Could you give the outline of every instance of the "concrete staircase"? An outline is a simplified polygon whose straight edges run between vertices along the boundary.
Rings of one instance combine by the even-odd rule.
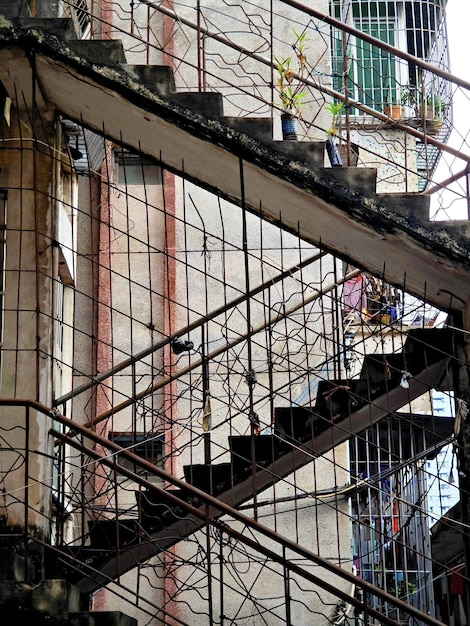
[[[78,588],[66,580],[60,579],[45,579],[37,580],[35,574],[34,560],[31,555],[25,558],[8,548],[0,548],[0,606],[2,618],[6,624],[23,623],[33,623],[38,626],[137,626],[137,621],[121,612],[117,611],[93,611],[83,610],[89,599],[83,597]]]
[[[440,308],[460,311],[470,297],[468,245],[468,224],[433,225],[428,221],[429,197],[415,194],[377,195],[375,169],[325,167],[325,142],[273,141],[272,119],[243,119],[224,116],[222,96],[215,93],[177,92],[169,67],[128,66],[119,41],[77,41],[69,20],[5,19],[0,24],[0,79],[9,94],[21,93],[28,107],[36,104],[51,119],[56,112],[151,158],[173,171],[258,214],[261,206],[264,219],[300,234],[305,240],[322,246],[358,267],[366,268],[392,284],[406,284],[408,290]],[[287,475],[393,412],[431,388],[440,386],[447,375],[448,355],[453,353],[448,332],[426,331],[426,335],[411,332],[402,354],[366,357],[360,379],[322,382],[314,407],[277,407],[274,434],[229,437],[230,461],[219,465],[191,465],[184,468],[187,483],[236,508]],[[131,626],[135,621],[120,614],[80,612],[80,595],[89,593],[198,530],[205,522],[187,512],[187,506],[206,508],[191,488],[171,491],[158,497],[152,492],[137,492],[140,519],[98,522],[90,526],[91,545],[68,554],[100,571],[104,576],[90,574],[86,568],[61,580],[42,581],[39,595],[21,574],[6,574],[1,605],[16,607],[50,624]],[[42,90],[32,92],[33,75],[38,79]],[[409,374],[408,387],[402,386],[404,373]],[[212,520],[222,514],[212,510]],[[10,621],[20,614],[12,612]]]
[[[229,436],[230,460],[215,464],[193,464],[184,467],[185,479],[188,484],[235,508],[248,501],[286,476],[355,435],[359,435],[394,412],[394,420],[401,417],[396,411],[432,388],[449,388],[449,366],[453,338],[451,330],[430,328],[410,331],[402,351],[398,353],[366,356],[359,379],[324,381],[319,383],[315,405],[306,407],[291,406],[275,408],[275,428],[272,434]],[[191,506],[206,511],[206,502],[191,488],[136,491],[139,519],[108,520],[92,522],[89,527],[91,545],[74,551],[75,558],[114,578],[144,556],[148,558],[165,550],[204,526],[207,520],[191,515]],[[437,420],[431,416],[421,416],[415,428],[410,425],[402,443],[411,452],[432,458],[438,447],[448,440],[453,431],[453,420]],[[100,576],[86,575],[74,578],[74,582],[81,591],[92,593],[103,581]],[[208,518],[215,519],[224,514],[212,508]],[[402,419],[406,427],[407,414]]]
[[[408,291],[443,309],[462,310],[470,296],[468,244],[468,223],[429,223],[429,197],[421,194],[376,194],[375,171],[361,168],[325,167],[325,142],[272,141],[272,119],[224,117],[221,94],[177,91],[169,67],[128,66],[120,41],[76,41],[68,20],[36,20],[17,18],[3,21],[0,30],[0,78],[8,94],[20,94],[28,107],[33,101],[46,116],[57,113],[154,160],[167,168],[237,204],[242,205],[272,223],[332,252],[357,267],[365,268],[394,285],[406,284]],[[33,74],[41,86],[41,90],[31,90]]]

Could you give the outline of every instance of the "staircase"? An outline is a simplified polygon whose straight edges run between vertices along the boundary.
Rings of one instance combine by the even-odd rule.
[[[408,291],[442,309],[462,309],[470,296],[470,287],[467,277],[470,264],[467,253],[468,223],[429,223],[429,196],[417,194],[376,194],[374,169],[325,167],[325,142],[272,141],[272,119],[252,119],[224,117],[221,94],[176,91],[171,71],[165,66],[127,66],[121,43],[116,41],[76,41],[68,20],[35,20],[19,18],[4,21],[0,30],[0,79],[8,93],[21,95],[31,108],[33,96],[38,98],[37,106],[44,110],[50,108],[121,145],[153,159],[186,178],[259,215],[286,230],[301,234],[306,241],[323,247],[357,267],[363,267],[392,284],[404,284],[405,276]],[[33,75],[40,82],[41,90],[31,90]],[[434,260],[446,257],[445,268]],[[34,50],[34,71],[30,61]]]
[[[293,406],[276,408],[274,433],[229,437],[228,446],[231,460],[218,464],[197,464],[185,466],[184,473],[187,484],[235,508],[247,502],[286,476],[387,417],[392,413],[399,419],[398,410],[431,389],[449,387],[449,367],[453,336],[449,329],[410,329],[401,353],[368,355],[364,359],[362,370],[358,379],[320,381],[315,404],[309,407]],[[189,507],[197,507],[203,514],[206,510],[206,502],[196,490],[190,488],[136,491],[139,519],[95,521],[89,526],[91,547],[84,547],[74,552],[75,556],[111,578],[116,578],[140,561],[167,549],[204,526],[207,520],[187,512]],[[414,440],[413,454],[431,455],[452,436],[453,420],[441,420],[426,416],[418,420],[417,430],[410,426],[410,435]],[[83,578],[74,578],[74,584],[83,592],[91,593],[104,583],[104,579],[87,573]],[[216,519],[224,514],[222,510],[210,505],[209,519]]]
[[[224,116],[222,95],[214,93],[178,93],[169,67],[128,66],[119,41],[76,41],[70,23],[62,20],[35,21],[22,18],[5,22],[0,29],[0,79],[9,93],[22,93],[33,109],[33,97],[39,98],[41,107],[82,123],[86,127],[159,162],[169,169],[258,214],[261,205],[264,219],[293,232],[300,231],[307,242],[316,243],[356,265],[382,275],[387,282],[401,284],[405,275],[409,290],[440,307],[460,310],[470,296],[467,232],[465,225],[449,224],[444,237],[442,227],[428,222],[429,198],[423,195],[377,195],[375,170],[325,167],[324,142],[274,142],[272,119],[243,119]],[[197,509],[213,521],[224,514],[205,494],[237,509],[283,478],[395,412],[431,388],[448,385],[449,355],[453,354],[451,331],[430,329],[410,332],[401,353],[366,356],[359,378],[321,381],[314,406],[276,406],[273,433],[228,438],[229,461],[219,464],[193,464],[183,468],[187,488],[147,489],[135,492],[139,518],[97,521],[89,524],[90,544],[65,551],[63,570],[68,582],[58,588],[64,597],[90,593],[199,530],[207,521],[193,510]],[[75,626],[101,625],[130,626],[136,622],[120,614],[87,614],[74,601],[63,607],[57,618]],[[433,449],[450,434],[445,428],[428,443]],[[42,89],[33,95],[31,88],[33,75],[38,77]],[[37,611],[30,589],[25,591],[31,611]],[[436,256],[447,260],[445,266],[435,262]],[[34,51],[34,69],[29,54]],[[122,135],[122,119],[127,123]]]

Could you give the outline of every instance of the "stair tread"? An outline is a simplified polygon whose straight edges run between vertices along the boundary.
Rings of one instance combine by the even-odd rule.
[[[68,44],[73,51],[83,56],[94,64],[106,66],[112,65],[121,66],[126,64],[126,59],[124,47],[121,40],[105,39],[75,39],[69,41]]]
[[[252,472],[253,451],[254,453],[255,466],[258,470],[270,465],[283,454],[289,451],[289,445],[284,441],[275,435],[233,435],[229,437],[229,445],[232,456],[232,464],[236,483],[244,478],[246,474]]]
[[[91,548],[108,549],[114,549],[118,545],[123,545],[134,542],[135,538],[139,531],[137,520],[133,519],[111,519],[89,520],[88,525]]]
[[[184,473],[186,482],[212,495],[216,495],[229,487],[232,483],[233,479],[232,466],[230,462],[213,464],[194,464],[184,466]]]
[[[84,611],[70,612],[67,614],[70,626],[138,626],[138,621],[121,611],[115,611],[105,610],[103,611]]]

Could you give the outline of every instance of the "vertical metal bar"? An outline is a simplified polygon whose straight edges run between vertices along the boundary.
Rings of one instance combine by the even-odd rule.
[[[201,348],[203,393],[202,398],[203,412],[206,412],[206,406],[210,396],[208,360],[207,355],[207,344],[206,329],[205,325],[201,325]],[[205,415],[203,415],[203,422],[204,458],[204,462],[207,466],[211,464],[211,431],[210,424],[208,424],[208,430],[205,430],[204,419]],[[212,494],[212,476],[210,476],[210,489]]]
[[[203,53],[202,49],[204,36],[201,30],[201,11],[200,0],[197,0],[196,5],[196,15],[197,33],[196,37],[197,43],[196,42],[197,52],[197,63],[198,85],[198,90],[203,92],[203,72],[202,68],[203,62]]]
[[[467,220],[469,220],[470,222],[470,165],[468,164],[467,163],[466,172],[466,190],[467,212]]]
[[[213,626],[214,622],[213,609],[213,592],[212,587],[213,581],[212,572],[211,549],[211,526],[209,512],[209,505],[206,505],[206,523],[205,527],[206,543],[207,576],[208,604],[208,608],[209,626]]]
[[[5,305],[5,283],[6,261],[6,243],[7,221],[7,202],[8,194],[7,190],[0,190],[1,200],[0,229],[0,379],[2,378],[3,366],[3,355],[4,327]]]
[[[23,527],[24,538],[25,562],[28,562],[28,549],[29,543],[28,539],[29,519],[29,488],[30,456],[29,444],[30,436],[30,427],[31,409],[27,405],[25,413],[25,442],[24,446],[25,452],[25,464],[24,487],[24,529]]]
[[[289,572],[284,565],[284,594],[285,598],[286,620],[286,626],[291,626],[292,623],[290,593],[290,577]],[[286,554],[286,549],[283,545],[283,558],[286,562],[287,559]]]
[[[247,209],[245,203],[245,190],[243,160],[239,159],[240,184],[242,203],[242,246],[244,258],[245,286],[245,293],[247,340],[247,374],[246,381],[248,385],[248,392],[249,396],[248,403],[248,407],[250,423],[251,447],[251,462],[253,486],[253,511],[254,519],[257,519],[256,472],[256,446],[255,437],[259,432],[256,425],[256,415],[254,411],[254,405],[253,388],[256,383],[255,374],[252,363],[252,349],[251,334],[252,326],[251,322],[250,285],[248,240]]]
[[[224,547],[223,538],[223,530],[220,530],[219,539],[219,586],[220,590],[219,593],[220,601],[220,609],[219,613],[220,619],[220,626],[224,626],[225,619],[224,612],[224,562],[223,545]]]

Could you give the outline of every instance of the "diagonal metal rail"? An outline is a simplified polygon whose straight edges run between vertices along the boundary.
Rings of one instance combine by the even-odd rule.
[[[177,487],[189,490],[202,499],[204,504],[198,508],[191,506],[169,492],[140,477],[136,481],[152,491],[163,494],[167,500],[187,510],[188,515],[160,531],[150,534],[152,540],[125,547],[99,566],[104,578],[85,575],[77,585],[81,590],[90,593],[109,580],[114,579],[144,561],[164,551],[205,526],[209,522],[214,523],[221,515],[228,514],[242,521],[236,508],[253,497],[268,488],[294,471],[303,467],[318,457],[379,421],[391,412],[395,411],[432,388],[437,386],[447,371],[448,359],[442,359],[413,376],[407,390],[399,385],[383,394],[368,405],[336,423],[316,437],[301,444],[293,445],[292,449],[269,465],[258,470],[254,477],[251,475],[216,498],[171,475],[107,439],[65,418],[57,418],[68,428],[68,432],[74,431],[101,444],[112,452],[121,454]],[[134,474],[116,463],[114,459],[82,446],[73,436],[52,430],[52,434],[59,440],[83,451],[117,471],[129,476],[134,480]],[[258,523],[248,517],[252,526],[258,529]],[[352,577],[356,585],[358,578]],[[297,550],[303,550],[295,544]]]
[[[240,512],[220,498],[216,498],[170,475],[114,443],[60,416],[54,415],[54,419],[66,423],[79,433],[130,459],[137,464],[160,475],[165,475],[176,486],[188,489],[205,502],[199,509],[170,495],[169,499],[188,510],[188,516],[160,533],[153,540],[139,544],[135,548],[127,548],[101,566],[99,575],[84,578],[75,585],[83,592],[91,593],[115,578],[162,551],[209,523],[218,527],[224,532],[242,542],[293,572],[346,602],[365,611],[379,623],[388,626],[396,626],[396,621],[367,606],[357,598],[349,595],[303,567],[293,560],[284,558],[277,553],[218,520],[222,515],[227,514],[256,532],[274,541],[282,546],[284,552],[286,548],[302,558],[319,566],[356,586],[405,612],[411,617],[429,626],[444,626],[441,622],[334,564],[330,561],[308,550]],[[143,486],[158,493],[162,491],[158,486],[121,466],[117,466],[116,461],[97,452],[84,447],[76,439],[51,428],[50,433],[60,440],[84,451],[95,459],[134,480]]]

